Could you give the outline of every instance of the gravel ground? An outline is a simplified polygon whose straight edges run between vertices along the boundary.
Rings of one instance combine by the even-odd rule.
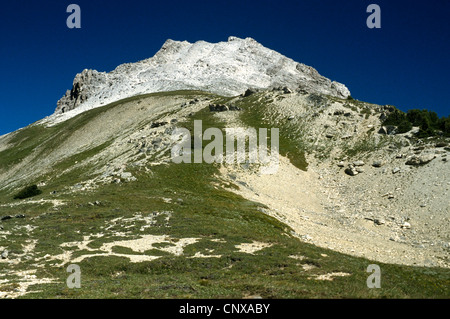
[[[268,116],[276,120],[285,117],[304,119],[317,114],[305,127],[312,151],[308,156],[308,172],[297,169],[285,158],[280,158],[280,169],[273,175],[258,175],[259,170],[244,169],[240,166],[222,166],[223,177],[240,187],[238,193],[249,199],[265,204],[269,209],[264,211],[289,225],[298,237],[305,241],[341,252],[381,262],[410,265],[450,267],[450,165],[447,159],[450,155],[447,148],[437,147],[431,142],[424,141],[420,147],[409,142],[408,135],[389,137],[388,142],[370,152],[350,157],[342,155],[347,143],[354,145],[364,137],[368,130],[375,130],[371,140],[381,140],[380,134],[376,133],[380,127],[377,111],[381,106],[365,104],[361,107],[371,107],[374,116],[361,116],[353,109],[345,116],[336,116],[339,110],[345,109],[343,103],[331,102],[320,115],[306,103],[307,99],[299,94],[288,95],[276,102],[277,93],[269,93],[270,98],[276,97]],[[427,157],[432,160],[422,165],[405,165],[412,156]],[[237,120],[230,118],[231,111],[226,116],[220,115],[231,126],[239,124]],[[350,166],[360,172],[353,176],[344,172]],[[327,156],[319,158],[314,150],[327,150]],[[333,139],[326,135],[333,129]]]

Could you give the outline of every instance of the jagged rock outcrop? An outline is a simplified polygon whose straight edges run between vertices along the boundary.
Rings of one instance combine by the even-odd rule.
[[[159,51],[151,58],[139,62],[123,64],[108,73],[91,70],[85,70],[75,77],[72,88],[57,103],[55,114],[62,114],[74,109],[79,109],[77,113],[131,96],[148,93],[186,89],[202,90],[227,96],[241,95],[249,89],[265,89],[279,87],[284,87],[287,92],[298,90],[303,92],[327,94],[346,99],[350,94],[349,90],[343,84],[332,81],[322,76],[313,68],[297,62],[265,47],[251,38],[242,39],[234,37],[230,37],[227,42],[211,43],[200,41],[193,43],[167,40]]]
[[[108,82],[108,77],[106,73],[99,72],[95,70],[91,70],[85,69],[81,73],[77,74],[73,82],[72,89],[67,91],[64,97],[60,99],[57,103],[57,107],[56,112],[64,113],[65,112],[76,108],[88,100],[90,97],[95,95],[98,87],[106,84],[109,86],[113,86],[112,82]]]

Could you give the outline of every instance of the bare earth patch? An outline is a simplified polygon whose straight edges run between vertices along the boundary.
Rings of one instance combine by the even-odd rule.
[[[40,292],[38,291],[30,291],[28,290],[30,286],[38,284],[46,284],[55,282],[56,280],[48,278],[38,278],[34,274],[37,270],[30,270],[16,273],[20,278],[19,280],[14,280],[14,288],[11,289],[11,291],[4,291],[0,290],[0,298],[17,298],[26,294]],[[7,284],[10,280],[0,280],[0,284]]]
[[[370,221],[360,218],[353,219],[348,224],[342,221],[345,217],[340,212],[331,212],[328,208],[332,199],[328,190],[324,191],[317,169],[311,164],[307,171],[302,171],[293,166],[287,158],[280,156],[279,170],[274,174],[270,175],[258,174],[258,170],[244,169],[237,165],[222,165],[221,170],[223,178],[239,187],[235,192],[247,199],[264,204],[269,208],[262,211],[267,214],[290,226],[294,231],[293,235],[306,242],[322,247],[348,254],[388,263],[412,265],[426,265],[427,260],[432,260],[442,266],[447,266],[430,251],[409,246],[404,243],[391,240],[388,235]]]
[[[315,276],[314,279],[317,280],[331,281],[334,280],[335,277],[340,277],[349,276],[352,274],[340,272],[334,272],[332,273],[331,273]]]
[[[264,243],[255,241],[251,243],[244,243],[234,246],[241,252],[249,254],[253,254],[265,248],[272,246],[272,244],[268,243]]]

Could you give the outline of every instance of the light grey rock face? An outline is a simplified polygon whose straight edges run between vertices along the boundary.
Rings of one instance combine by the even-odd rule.
[[[87,101],[91,96],[95,96],[97,92],[96,92],[99,86],[112,86],[112,81],[108,82],[108,77],[106,73],[101,73],[95,70],[89,70],[85,69],[82,73],[77,74],[73,82],[72,89],[67,91],[64,97],[59,100],[57,104],[56,112],[64,113],[75,108]]]
[[[122,64],[112,71],[108,73],[91,70],[85,70],[75,76],[72,89],[67,91],[64,97],[57,102],[56,114],[62,114],[75,109],[80,109],[73,116],[83,111],[135,95],[148,93],[186,89],[202,90],[227,96],[234,96],[244,93],[248,89],[266,89],[278,87],[284,87],[287,94],[296,90],[330,95],[346,99],[350,94],[349,90],[343,84],[332,81],[322,76],[313,68],[297,62],[263,46],[251,38],[242,39],[234,37],[230,37],[227,42],[211,43],[200,41],[193,43],[167,40],[159,51],[151,58],[134,63]],[[67,115],[62,117],[62,120],[72,117]]]

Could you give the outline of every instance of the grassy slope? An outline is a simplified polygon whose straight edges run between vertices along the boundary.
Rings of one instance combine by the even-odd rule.
[[[113,257],[98,257],[86,259],[79,263],[82,271],[82,289],[68,289],[65,284],[68,274],[65,267],[55,267],[46,262],[44,268],[38,268],[37,277],[57,278],[59,282],[33,286],[31,290],[41,290],[24,298],[239,298],[249,295],[259,295],[265,298],[370,298],[386,297],[404,298],[449,297],[450,275],[449,270],[399,266],[377,263],[382,269],[382,289],[368,289],[366,285],[368,260],[345,255],[306,244],[291,236],[289,227],[258,211],[259,204],[248,201],[226,190],[233,185],[212,186],[218,181],[213,176],[219,172],[217,166],[205,164],[171,164],[151,167],[151,174],[141,170],[130,171],[138,178],[137,182],[107,185],[91,193],[78,193],[74,195],[49,195],[49,189],[62,186],[65,180],[60,180],[59,185],[50,185],[37,199],[54,197],[68,201],[68,205],[55,210],[49,205],[24,204],[16,208],[0,207],[0,216],[22,213],[28,216],[24,219],[11,219],[0,223],[6,231],[12,231],[6,240],[0,236],[0,246],[8,247],[11,256],[22,253],[24,244],[31,239],[38,239],[34,257],[15,266],[5,266],[15,270],[36,269],[36,259],[45,255],[63,253],[59,245],[64,242],[83,240],[83,236],[98,233],[110,220],[121,216],[130,217],[139,211],[145,215],[155,211],[173,211],[172,217],[167,225],[161,220],[143,232],[139,231],[140,223],[128,229],[138,236],[144,234],[167,234],[174,238],[196,237],[201,239],[196,243],[186,247],[184,256],[174,256],[155,251],[145,253],[163,255],[157,260],[139,263],[130,263],[127,258]],[[189,121],[180,125],[191,128],[194,119],[203,119],[203,129],[212,126],[220,128],[224,124],[216,122],[208,110],[203,110],[191,117]],[[234,245],[259,241],[273,245],[252,255],[239,252]],[[78,121],[84,121],[113,105],[87,112],[68,122],[69,127],[82,127]],[[337,278],[333,281],[319,281],[312,279],[315,275],[326,274],[333,272],[346,272],[351,276]],[[88,245],[93,248],[117,239],[106,232],[104,237],[95,239]],[[212,255],[222,255],[222,258],[185,258],[199,251],[206,255],[210,253],[209,249],[213,249]],[[14,276],[7,276],[12,282],[0,285],[0,291],[15,290]],[[33,232],[20,231],[20,227],[27,225],[38,226]],[[302,268],[305,264],[316,266],[308,272]],[[300,261],[288,256],[299,255],[306,257]],[[6,201],[12,194],[2,194],[2,200]],[[87,203],[100,200],[100,205],[92,206]],[[64,130],[66,126],[62,124],[54,130]],[[168,203],[161,198],[171,198],[173,203]],[[72,171],[72,178],[77,179],[78,173]],[[212,242],[211,239],[220,239],[224,242]],[[248,106],[252,106],[252,100],[248,98]],[[247,123],[256,123],[250,118]],[[117,247],[117,251],[125,250]]]
[[[275,125],[275,127],[279,128],[279,151],[282,156],[287,156],[293,165],[302,170],[306,170],[308,165],[305,156],[305,149],[301,142],[301,136],[297,133],[294,132],[301,132],[293,127],[291,123],[287,120],[276,123],[275,124],[266,119],[265,114],[267,111],[267,106],[270,102],[262,94],[254,94],[236,103],[242,110],[240,118],[247,126],[258,128],[268,128],[268,136],[270,137],[269,129]],[[266,144],[270,147],[270,138]]]

